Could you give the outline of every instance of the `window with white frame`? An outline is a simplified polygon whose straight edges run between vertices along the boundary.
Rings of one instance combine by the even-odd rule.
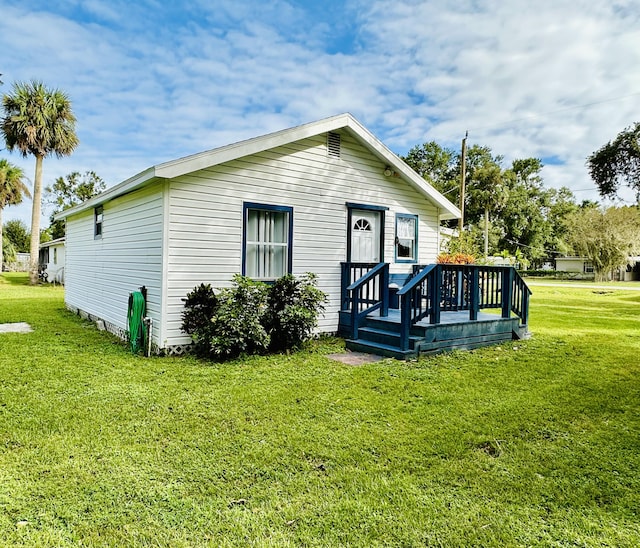
[[[292,248],[291,244],[293,223],[293,208],[285,206],[276,206],[260,204],[244,203],[244,251],[243,272],[246,276],[260,280],[273,280],[291,272]]]
[[[418,253],[417,242],[418,218],[416,215],[400,214],[396,214],[396,236],[395,240],[396,262],[417,262],[417,251]]]

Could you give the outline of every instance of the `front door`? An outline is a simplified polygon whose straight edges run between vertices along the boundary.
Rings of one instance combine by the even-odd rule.
[[[361,210],[353,209],[351,217],[351,262],[374,262],[376,263],[380,261],[380,212],[376,211]]]

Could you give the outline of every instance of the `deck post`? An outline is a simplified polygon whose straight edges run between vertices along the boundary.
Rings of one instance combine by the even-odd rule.
[[[438,263],[433,271],[432,283],[431,283],[429,288],[431,293],[430,298],[431,309],[430,314],[430,324],[440,324],[440,315],[441,309],[440,305],[441,299],[442,269],[442,265]]]
[[[508,267],[503,270],[502,283],[502,318],[509,318],[512,305],[513,291],[514,271],[513,267]]]
[[[409,338],[411,319],[411,313],[410,294],[405,294],[401,296],[400,309],[401,316],[400,335],[400,349],[405,352],[409,347]]]
[[[341,310],[345,311],[349,309],[348,302],[348,293],[347,288],[351,283],[349,274],[351,265],[349,262],[341,262]]]
[[[380,292],[381,294],[379,298],[381,304],[380,317],[387,317],[389,308],[389,265],[387,264],[382,273],[382,278],[380,286]]]
[[[470,313],[469,317],[472,322],[478,319],[479,301],[479,271],[478,267],[471,266],[470,295]]]
[[[359,317],[359,297],[358,299],[359,292],[353,290],[351,300],[351,338],[354,340],[358,338]]]
[[[527,327],[528,323],[528,319],[529,297],[529,293],[527,290],[523,290],[522,301],[522,318],[521,318],[523,326]]]

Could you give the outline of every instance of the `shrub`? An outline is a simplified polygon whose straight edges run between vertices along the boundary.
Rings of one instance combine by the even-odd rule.
[[[194,350],[200,356],[220,360],[236,357],[242,354],[262,353],[267,350],[280,351],[298,347],[310,338],[317,323],[319,314],[324,311],[325,294],[315,286],[317,277],[309,272],[299,278],[288,274],[269,285],[238,275],[234,276],[231,287],[223,289],[216,295],[210,285],[201,284],[186,296],[181,330],[190,335],[194,343]]]
[[[444,264],[473,264],[475,260],[474,256],[469,254],[463,253],[440,253],[437,257],[437,263]]]
[[[262,323],[267,303],[267,285],[236,274],[232,281],[232,287],[222,289],[218,296],[219,304],[211,320],[212,326],[212,335],[209,342],[209,356],[218,359],[226,359],[236,357],[242,354],[260,353],[268,349],[270,338]]]
[[[213,334],[213,328],[212,319],[219,305],[218,300],[211,285],[203,283],[187,295],[186,299],[183,299],[184,305],[184,310],[182,314],[182,321],[181,330],[191,336],[196,354],[203,356],[209,356],[209,342]]]
[[[316,274],[308,273],[298,278],[292,275],[287,275],[278,279],[269,287],[268,307],[264,318],[265,326],[271,337],[270,350],[279,351],[298,348],[312,336],[314,328],[318,326],[318,315],[324,311],[324,304],[327,298],[326,294],[316,287]]]

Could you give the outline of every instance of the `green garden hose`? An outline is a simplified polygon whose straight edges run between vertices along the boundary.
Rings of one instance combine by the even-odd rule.
[[[131,349],[132,353],[136,353],[143,349],[146,335],[146,327],[143,321],[145,314],[145,299],[141,292],[137,291],[130,294],[129,298],[128,315],[129,336]]]

